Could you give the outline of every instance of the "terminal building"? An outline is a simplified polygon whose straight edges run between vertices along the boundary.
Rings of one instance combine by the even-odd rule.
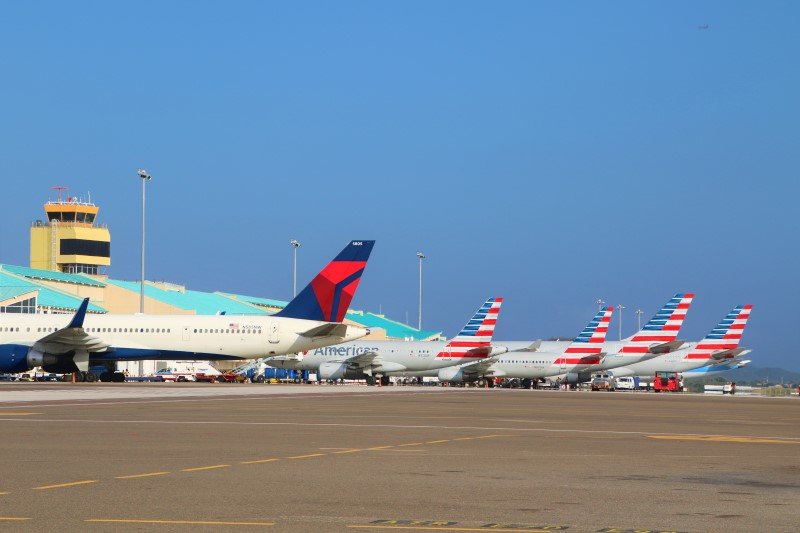
[[[105,272],[111,264],[111,236],[108,228],[96,222],[100,207],[91,202],[68,196],[62,200],[61,193],[66,189],[58,186],[59,198],[44,204],[45,220],[36,220],[30,228],[30,266],[3,265],[0,257],[0,313],[71,313],[76,311],[84,298],[90,297],[89,313],[135,314],[139,312],[141,282],[112,279]],[[288,302],[272,298],[234,294],[222,291],[206,292],[191,290],[182,285],[165,282],[144,281],[145,314],[173,314],[208,315],[225,313],[229,315],[272,314],[283,308]],[[372,312],[351,309],[346,313],[345,322],[370,328],[370,335],[365,339],[384,340],[433,340],[441,337],[441,331],[421,330]],[[146,361],[145,372],[168,366],[165,362]]]

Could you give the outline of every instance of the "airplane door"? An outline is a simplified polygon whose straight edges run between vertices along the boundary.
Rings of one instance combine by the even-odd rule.
[[[279,322],[274,322],[270,327],[269,331],[268,340],[269,342],[275,344],[280,342],[279,334]]]
[[[560,368],[561,373],[566,373],[567,369],[566,361],[566,357],[563,357],[562,355],[560,362],[561,363]]]
[[[182,339],[185,341],[189,341],[190,339],[190,328],[186,326],[182,328],[184,329],[183,330]]]

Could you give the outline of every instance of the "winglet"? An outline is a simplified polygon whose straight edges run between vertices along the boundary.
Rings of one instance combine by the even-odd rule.
[[[67,329],[71,329],[82,328],[89,303],[89,299],[87,296],[83,301],[76,312],[71,321],[67,327]]]

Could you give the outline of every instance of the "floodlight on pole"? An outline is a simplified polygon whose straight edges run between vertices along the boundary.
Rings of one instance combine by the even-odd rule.
[[[419,260],[419,297],[418,320],[418,329],[421,330],[422,326],[422,265],[423,261],[426,257],[424,253],[420,251],[416,254]]]
[[[296,286],[297,274],[297,249],[302,245],[298,240],[293,239],[289,242],[293,250],[293,297],[297,296],[296,295],[296,290],[297,284]]]
[[[637,328],[640,332],[641,330],[641,316],[642,316],[644,312],[640,309],[636,309],[635,313],[637,316]]]
[[[626,307],[621,304],[620,304],[616,307],[619,311],[619,339],[621,342],[622,338],[622,312]]]
[[[595,303],[598,305],[598,311],[601,311],[603,306],[606,302],[601,298],[598,298]]]

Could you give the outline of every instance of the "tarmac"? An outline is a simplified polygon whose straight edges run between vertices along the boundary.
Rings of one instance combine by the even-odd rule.
[[[797,531],[800,524],[800,400],[794,398],[727,397],[694,395],[447,388],[231,384],[122,384],[2,383],[0,389],[0,531],[161,531],[263,529],[278,531],[609,531]]]

